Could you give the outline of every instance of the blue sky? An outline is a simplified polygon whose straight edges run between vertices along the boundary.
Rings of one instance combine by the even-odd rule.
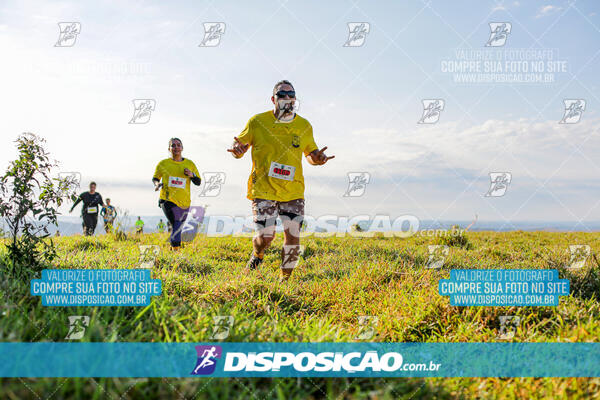
[[[310,1],[218,2],[26,2],[4,1],[0,7],[0,46],[4,49],[0,75],[4,95],[1,99],[2,160],[14,158],[13,140],[21,131],[31,131],[47,138],[51,152],[62,164],[63,171],[81,171],[84,183],[95,180],[101,193],[135,214],[161,214],[149,181],[157,161],[167,156],[166,147],[170,136],[182,137],[186,156],[195,161],[200,171],[225,171],[228,177],[219,197],[199,199],[214,214],[245,215],[250,209],[244,192],[251,160],[234,160],[224,150],[253,114],[270,109],[270,92],[275,81],[285,78],[294,82],[300,102],[300,114],[312,122],[316,141],[337,157],[324,167],[305,167],[307,212],[315,215],[412,214],[424,219],[470,219],[475,214],[485,220],[545,220],[600,221],[598,109],[600,94],[597,72],[600,61],[600,17],[594,1],[454,1],[413,1],[397,2]],[[568,71],[553,74],[553,83],[454,83],[452,74],[441,71],[441,61],[456,59],[457,49],[485,51],[527,49],[552,50],[555,60],[565,61]],[[368,171],[372,177],[363,197],[342,198],[348,183],[347,172]],[[132,99],[155,98],[157,105],[148,124],[127,124],[133,113]],[[488,172],[511,171],[513,179],[504,197],[483,197],[490,186]],[[58,22],[81,22],[81,30],[74,47],[54,48],[58,35]],[[564,113],[563,99],[586,99],[586,108],[578,124],[558,124]],[[485,48],[492,22],[508,22],[513,26],[504,46],[496,49]],[[204,36],[203,22],[225,22],[226,30],[218,47],[198,47]],[[420,100],[440,98],[446,104],[436,124],[418,124],[423,108]],[[370,30],[362,47],[344,47],[350,22],[369,22]]]

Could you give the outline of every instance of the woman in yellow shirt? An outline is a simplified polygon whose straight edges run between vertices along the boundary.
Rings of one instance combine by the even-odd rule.
[[[163,211],[166,217],[173,227],[170,239],[171,245],[173,250],[179,250],[181,243],[181,228],[187,216],[191,202],[190,197],[190,182],[198,186],[201,182],[198,171],[194,163],[190,160],[182,157],[183,146],[182,141],[178,138],[173,138],[169,140],[169,150],[172,157],[160,161],[156,167],[152,180],[156,191],[160,190],[159,202],[159,206]]]

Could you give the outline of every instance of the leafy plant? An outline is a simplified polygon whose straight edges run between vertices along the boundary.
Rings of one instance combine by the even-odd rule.
[[[466,249],[471,249],[472,245],[469,241],[465,233],[465,230],[461,230],[459,225],[453,225],[451,230],[448,234],[441,236],[437,237],[437,244],[444,245],[452,247],[458,247]]]
[[[52,239],[44,240],[50,236],[48,226],[52,224],[57,226],[58,207],[67,199],[74,199],[76,183],[73,178],[51,178],[51,171],[59,164],[54,160],[50,159],[49,154],[44,148],[45,140],[31,133],[23,133],[16,141],[19,157],[10,163],[4,175],[0,177],[0,216],[7,225],[6,235],[9,239],[6,245],[8,256],[1,271],[13,276],[24,278],[28,273],[40,271],[44,264],[55,258],[56,254]]]
[[[111,232],[114,236],[115,240],[122,241],[127,240],[126,229],[130,225],[130,221],[129,210],[123,209],[117,207],[117,216],[112,226]]]

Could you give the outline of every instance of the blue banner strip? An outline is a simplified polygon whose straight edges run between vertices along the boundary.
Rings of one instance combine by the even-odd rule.
[[[227,343],[41,343],[6,343],[0,343],[0,377],[287,377],[506,377],[600,377],[600,343]]]

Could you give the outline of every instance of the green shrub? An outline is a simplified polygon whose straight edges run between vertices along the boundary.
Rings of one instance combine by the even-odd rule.
[[[469,241],[465,233],[465,230],[461,230],[458,225],[453,225],[450,233],[449,231],[447,235],[439,236],[437,239],[437,244],[444,245],[452,247],[458,247],[466,249],[471,249],[472,245]]]
[[[56,252],[48,230],[50,224],[57,226],[58,207],[68,198],[74,199],[76,183],[73,177],[61,179],[51,178],[51,171],[59,164],[50,158],[44,147],[45,140],[31,133],[25,133],[16,139],[19,157],[10,163],[4,175],[0,177],[0,216],[8,228],[5,233],[9,240],[5,244],[8,254],[0,269],[0,273],[19,278],[28,279],[55,258]]]

